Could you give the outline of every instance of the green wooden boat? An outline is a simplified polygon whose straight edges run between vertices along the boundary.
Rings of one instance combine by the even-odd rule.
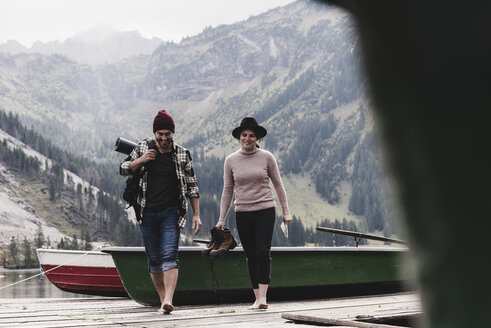
[[[401,268],[401,261],[407,249],[390,247],[272,247],[272,279],[268,293],[268,300],[285,300],[322,297],[333,297],[375,294],[398,291],[405,288],[404,281],[408,280]],[[179,277],[174,299],[174,304],[197,304],[253,301],[253,296],[244,254],[241,247],[237,247],[225,256],[212,260],[201,255],[202,247],[179,247]],[[154,306],[160,305],[159,297],[155,290],[147,269],[146,257],[143,247],[105,247],[101,250],[111,254],[123,284],[130,297],[140,304]]]

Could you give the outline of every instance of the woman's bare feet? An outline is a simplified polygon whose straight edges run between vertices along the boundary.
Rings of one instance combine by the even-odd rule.
[[[248,308],[250,310],[256,310],[261,309],[263,310],[268,309],[268,303],[267,305],[266,301],[262,301],[256,300],[255,303]]]
[[[163,307],[165,303],[162,299],[161,299],[160,303],[161,301],[161,306],[157,312],[163,313],[164,311],[164,307]]]
[[[165,314],[169,314],[174,310],[174,306],[172,304],[168,303],[164,303],[162,306],[163,312]]]

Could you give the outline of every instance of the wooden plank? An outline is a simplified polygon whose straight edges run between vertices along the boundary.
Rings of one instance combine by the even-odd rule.
[[[282,318],[282,313],[311,314],[317,315],[326,311],[340,319],[353,319],[354,315],[367,314],[375,315],[390,312],[389,306],[400,313],[407,311],[407,307],[412,303],[418,304],[418,298],[412,294],[393,294],[381,296],[335,299],[310,300],[290,302],[277,302],[271,303],[268,311],[251,311],[246,309],[249,304],[224,304],[200,306],[177,306],[175,311],[170,315],[163,315],[157,312],[157,308],[143,306],[129,299],[100,298],[54,299],[0,299],[0,327],[30,327],[34,328],[81,327],[122,327],[149,328],[166,326],[179,327],[190,327],[197,326],[206,328],[237,327],[258,327],[275,328],[286,325],[288,319]],[[308,327],[308,325],[301,324],[294,327]],[[362,308],[371,309],[364,312],[358,310]]]
[[[376,321],[382,322],[390,318],[412,318],[420,315],[422,311],[420,302],[417,298],[412,299],[408,298],[398,300],[394,302],[387,299],[379,299],[380,302],[359,304],[354,309],[352,305],[346,305],[343,307],[334,308],[334,307],[311,311],[304,313],[305,311],[287,312],[282,314],[282,318],[294,321],[295,322],[319,324],[335,326],[349,326],[361,328],[394,328],[398,326],[377,323]],[[364,321],[372,321],[370,322],[362,322]]]
[[[350,320],[329,318],[325,318],[306,315],[301,315],[289,313],[283,313],[282,318],[294,321],[295,322],[310,323],[321,324],[331,326],[344,326],[360,328],[405,328],[405,327],[390,325],[369,323],[365,322]]]

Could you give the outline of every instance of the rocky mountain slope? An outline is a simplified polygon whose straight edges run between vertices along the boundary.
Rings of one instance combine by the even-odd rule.
[[[36,235],[40,227],[45,236],[52,241],[57,241],[66,236],[55,228],[47,224],[45,220],[37,214],[30,204],[18,193],[19,189],[23,188],[22,184],[9,172],[5,166],[0,163],[0,224],[2,228],[0,231],[0,248],[6,247],[13,236],[21,240],[25,237],[31,241]]]
[[[12,236],[22,240],[24,237],[30,240],[34,238],[41,227],[45,236],[54,242],[68,235],[69,231],[61,232],[51,224],[48,224],[46,219],[36,209],[31,203],[34,195],[30,195],[35,180],[29,179],[25,179],[8,168],[0,160],[0,224],[2,228],[0,232],[0,245],[4,246],[8,244]],[[18,148],[22,149],[28,156],[37,158],[43,166],[42,170],[46,169],[45,165],[52,166],[51,160],[40,154],[20,141],[1,130],[0,131],[0,140],[5,140],[10,149]],[[73,180],[86,185],[79,177],[70,172],[66,171],[66,174],[70,176]],[[46,187],[43,194],[47,194]]]
[[[116,168],[123,156],[112,151],[114,141],[120,136],[137,141],[151,135],[152,120],[158,109],[165,108],[174,116],[177,126],[175,140],[192,150],[203,193],[213,203],[221,196],[220,173],[223,157],[238,147],[230,132],[244,116],[253,115],[268,129],[268,135],[260,145],[275,153],[282,172],[292,210],[307,226],[313,226],[322,220],[346,219],[356,221],[363,230],[383,230],[389,235],[398,229],[386,179],[381,168],[383,154],[378,144],[370,103],[365,94],[356,37],[351,17],[339,9],[307,1],[299,1],[235,24],[211,28],[177,43],[162,44],[150,54],[127,58],[113,64],[95,67],[81,64],[60,55],[47,56],[36,54],[0,55],[0,109],[18,114],[24,125],[30,127],[62,148]],[[112,179],[121,181],[115,168]]]
[[[136,228],[136,222],[132,211],[125,212],[120,201],[62,166],[58,154],[67,155],[55,147],[51,147],[49,153],[55,160],[40,153],[27,144],[0,129],[0,223],[2,227],[0,234],[0,249],[8,244],[12,237],[16,238],[17,242],[21,242],[24,238],[31,241],[41,233],[51,246],[56,246],[61,239],[70,240],[80,239],[83,234],[89,234],[92,241],[102,242],[107,241],[129,245],[128,238],[138,245],[140,239],[135,236]],[[86,167],[94,174],[98,174],[97,169],[92,162],[86,162]],[[46,142],[38,137],[36,143]],[[32,145],[32,140],[28,138],[27,142]],[[6,119],[1,114],[0,119]]]

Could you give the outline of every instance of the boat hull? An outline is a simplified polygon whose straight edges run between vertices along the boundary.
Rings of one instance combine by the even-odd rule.
[[[111,256],[109,254],[100,252],[90,252],[67,250],[37,249],[36,252],[42,269],[47,277],[55,286],[64,291],[81,294],[107,296],[128,297]]]
[[[312,247],[272,247],[272,278],[267,297],[271,300],[296,299],[318,297],[355,295],[390,292],[403,289],[401,282],[405,280],[400,269],[401,256],[407,249],[397,248]],[[181,247],[179,253],[179,276],[174,299],[175,304],[236,302],[253,300],[253,296],[244,254],[240,246],[229,252],[226,256],[213,260],[201,256],[202,247]],[[145,253],[143,247],[106,247],[101,250],[111,254],[124,286],[131,298],[140,304],[156,306],[161,303],[149,276]]]

